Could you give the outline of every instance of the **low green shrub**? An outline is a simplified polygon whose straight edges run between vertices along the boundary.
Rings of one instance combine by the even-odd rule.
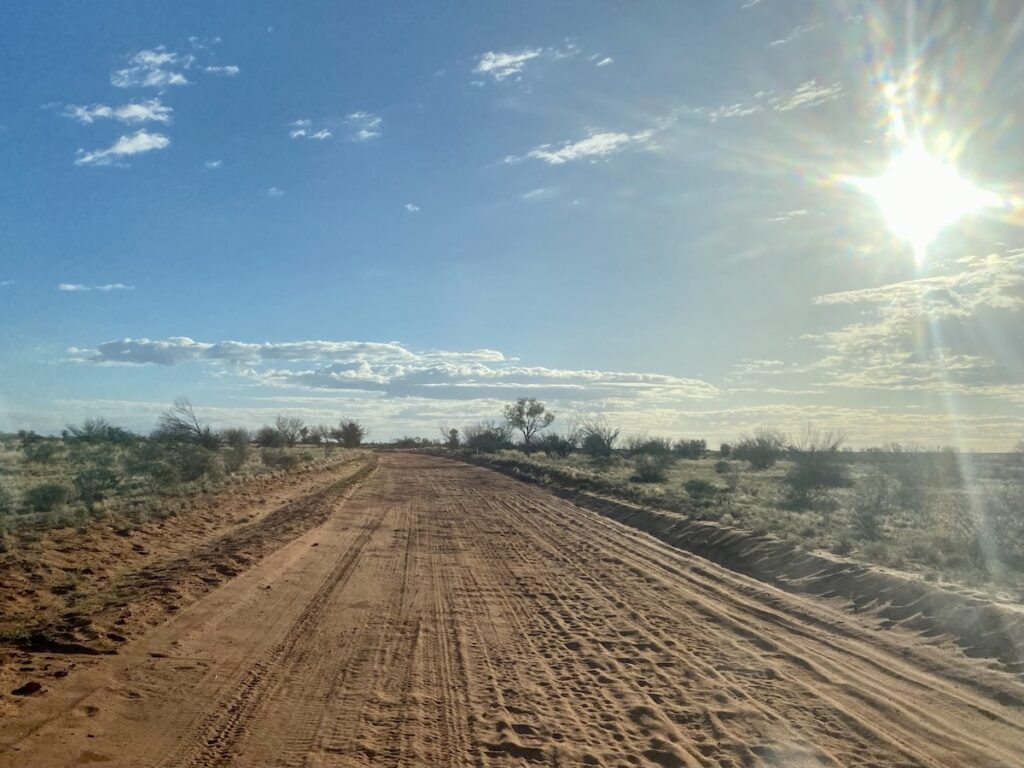
[[[23,504],[31,512],[51,512],[64,505],[72,498],[71,489],[64,485],[57,483],[44,483],[28,489],[23,495]]]

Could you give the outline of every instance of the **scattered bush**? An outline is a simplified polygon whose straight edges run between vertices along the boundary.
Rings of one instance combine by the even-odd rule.
[[[719,491],[718,487],[712,483],[702,479],[692,479],[684,482],[684,488],[687,494],[691,497],[698,500],[707,500],[713,498]]]
[[[540,447],[548,458],[565,458],[572,454],[578,447],[578,438],[573,432],[566,435],[553,434],[545,435],[540,442]]]
[[[632,436],[626,439],[626,451],[631,455],[637,455],[644,454],[655,455],[666,454],[672,451],[672,444],[671,440],[663,438],[650,438],[644,433]]]
[[[677,441],[673,448],[674,452],[681,458],[688,459],[698,459],[703,458],[707,449],[706,440],[702,439],[682,439]]]
[[[80,499],[85,505],[87,509],[92,510],[97,502],[101,501],[106,497],[107,493],[113,490],[119,485],[120,479],[114,470],[106,466],[97,466],[80,471],[72,480]]]
[[[220,444],[220,437],[209,426],[200,423],[195,413],[191,402],[186,398],[179,398],[174,403],[172,407],[164,411],[159,418],[157,428],[153,434],[153,438],[160,441],[171,443],[191,443],[207,449],[216,449]]]
[[[725,474],[730,472],[732,468],[732,464],[729,461],[720,460],[716,461],[713,467],[716,474]]]
[[[105,443],[117,445],[129,445],[138,439],[136,435],[125,429],[111,425],[103,418],[87,418],[80,426],[68,425],[62,432],[62,439],[67,444],[100,444]]]
[[[44,438],[39,438],[41,439],[28,442],[23,445],[23,450],[25,458],[28,462],[47,465],[53,462],[61,450],[61,444],[55,440]]]
[[[263,464],[268,467],[275,469],[282,469],[287,470],[292,469],[299,464],[299,457],[284,450],[273,448],[264,448],[261,452],[260,457]]]
[[[71,490],[66,486],[58,483],[45,483],[28,489],[23,496],[23,504],[31,512],[51,512],[64,505],[72,498]]]
[[[732,454],[734,458],[747,461],[754,470],[762,470],[770,468],[782,457],[786,440],[783,434],[771,428],[763,426],[757,429],[753,435],[743,436],[733,449]]]
[[[870,474],[859,483],[854,496],[850,516],[850,526],[855,536],[868,541],[874,541],[880,538],[885,520],[895,511],[895,498],[897,493],[898,482],[885,473],[877,470]]]
[[[222,459],[225,470],[230,474],[235,474],[244,466],[249,456],[249,447],[247,443],[240,443],[229,448],[223,454]]]
[[[284,440],[276,428],[268,425],[263,425],[256,433],[254,439],[257,445],[266,448],[278,448],[284,446]]]
[[[13,513],[15,508],[14,498],[13,495],[6,486],[0,484],[0,517],[2,517]]]
[[[673,457],[668,453],[659,453],[655,454],[645,453],[639,455],[634,462],[634,475],[630,478],[635,482],[651,483],[656,482],[664,482],[667,477],[667,473],[674,462]]]
[[[352,449],[359,448],[367,433],[366,429],[357,421],[353,420],[341,420],[337,428],[333,433],[337,440],[346,448]]]
[[[808,426],[804,431],[799,441],[789,448],[788,454],[792,462],[785,479],[788,486],[786,500],[789,506],[798,509],[812,507],[828,489],[849,485],[847,466],[840,453],[846,437],[838,433],[820,432]]]
[[[512,447],[511,434],[511,427],[506,423],[497,423],[489,421],[485,421],[477,424],[464,427],[463,431],[464,443],[468,448],[477,453],[492,453]]]
[[[277,416],[275,422],[274,428],[277,433],[279,440],[279,445],[293,447],[298,444],[304,433],[305,426],[304,422],[301,418],[293,417]]]
[[[732,450],[732,446],[728,443],[720,443],[719,453],[720,457],[724,459],[729,457]]]
[[[220,439],[223,444],[235,448],[242,446],[248,446],[252,439],[252,437],[248,429],[239,427],[232,427],[221,430],[220,435]]]
[[[605,417],[596,417],[592,419],[584,419],[580,421],[579,428],[581,450],[591,457],[606,458],[611,456],[622,428],[612,426]]]

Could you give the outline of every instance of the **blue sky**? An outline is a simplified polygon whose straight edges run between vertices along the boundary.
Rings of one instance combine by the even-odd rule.
[[[1019,183],[1024,176],[1022,11],[1018,3],[896,4],[735,0],[711,3],[103,3],[40,2],[0,8],[0,429],[52,430],[95,414],[136,429],[149,429],[160,407],[184,394],[213,422],[258,424],[283,411],[315,421],[359,417],[376,437],[426,433],[498,413],[499,404],[519,396],[542,396],[563,416],[604,413],[631,431],[724,440],[764,422],[792,431],[807,423],[847,431],[855,445],[895,440],[1003,450],[1024,434],[1024,262]],[[843,180],[882,174],[908,133],[1001,202],[951,222],[921,253],[895,235],[877,201]]]

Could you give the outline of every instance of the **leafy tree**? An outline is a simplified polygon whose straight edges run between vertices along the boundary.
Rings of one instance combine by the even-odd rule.
[[[449,428],[441,427],[441,433],[443,442],[446,448],[453,450],[458,449],[461,443],[459,431],[457,428]]]
[[[358,448],[361,444],[367,433],[366,429],[357,421],[342,419],[333,433],[336,439],[346,448]]]
[[[556,419],[555,414],[547,411],[544,404],[533,398],[519,398],[515,403],[508,405],[504,408],[505,419],[512,428],[519,431],[523,437],[523,445],[526,449],[530,448],[533,437],[539,432],[547,428]]]

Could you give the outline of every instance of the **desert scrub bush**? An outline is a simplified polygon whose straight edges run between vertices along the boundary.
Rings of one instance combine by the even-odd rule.
[[[753,435],[743,436],[732,450],[732,456],[737,459],[747,461],[754,470],[763,470],[772,467],[783,456],[786,439],[782,433],[766,426],[757,428]]]
[[[705,454],[707,449],[706,440],[702,439],[681,439],[674,444],[673,449],[677,456],[686,459],[701,459]]]
[[[511,436],[511,427],[506,423],[497,423],[490,421],[484,421],[477,424],[464,427],[463,431],[464,445],[475,453],[494,453],[512,447]]]
[[[650,438],[646,434],[642,433],[627,438],[625,442],[625,450],[630,455],[639,455],[644,454],[653,455],[666,454],[672,451],[672,444],[671,440],[663,438]]]
[[[856,488],[850,513],[850,526],[855,536],[868,541],[877,541],[881,536],[884,524],[896,509],[895,498],[899,482],[882,471],[876,470],[861,480]]]
[[[226,450],[222,455],[222,459],[225,470],[230,474],[236,474],[246,463],[249,456],[249,447],[247,442],[233,445]]]
[[[802,509],[812,507],[830,489],[849,485],[847,466],[840,452],[846,438],[842,434],[818,431],[808,426],[796,443],[789,447],[788,455],[792,463],[785,476],[787,485],[786,502],[791,508]]]
[[[72,498],[72,491],[66,486],[59,483],[45,483],[31,487],[23,493],[22,503],[28,511],[45,513],[52,512],[65,505]]]
[[[227,446],[234,448],[241,446],[247,447],[252,440],[252,436],[248,429],[240,427],[229,427],[220,431],[219,436],[222,443]]]
[[[308,433],[303,420],[297,417],[288,417],[280,415],[276,417],[274,426],[279,438],[279,445],[290,447],[295,446],[304,435]]]
[[[339,423],[337,427],[332,433],[336,440],[345,448],[354,449],[360,447],[368,432],[358,421],[342,419]]]
[[[199,420],[190,401],[186,398],[179,398],[174,403],[172,407],[164,411],[159,418],[157,428],[153,435],[153,439],[176,444],[186,443],[196,445],[206,449],[216,449],[220,444],[220,436],[208,425],[202,424]]]
[[[138,439],[136,435],[125,429],[111,425],[103,418],[88,418],[80,426],[68,425],[62,432],[62,438],[65,444],[69,445],[80,444],[98,444],[127,445],[134,442]]]
[[[160,490],[167,490],[181,482],[181,477],[177,467],[173,464],[167,446],[151,441],[146,441],[128,451],[124,459],[124,468],[125,474],[131,477],[140,477],[145,479],[152,488]]]
[[[299,463],[298,457],[284,450],[276,448],[263,448],[260,453],[260,457],[263,464],[268,467],[274,469],[283,469],[287,470],[296,467]]]
[[[546,435],[539,441],[539,445],[542,451],[550,458],[566,458],[572,454],[578,447],[578,437],[573,433],[565,435],[553,434]]]
[[[112,468],[105,466],[95,466],[90,468],[84,469],[74,476],[73,483],[79,498],[88,510],[92,511],[97,503],[103,500],[108,493],[116,489],[120,482],[119,476]]]
[[[719,460],[714,463],[713,468],[716,474],[725,474],[731,471],[733,465],[729,462],[724,460]]]
[[[583,453],[596,458],[606,458],[612,455],[616,443],[622,428],[611,425],[605,417],[596,417],[589,419],[580,420],[578,431],[580,435],[580,446]]]
[[[15,504],[13,495],[5,485],[0,484],[0,518],[11,514],[15,511]]]
[[[58,440],[44,438],[40,438],[36,440],[29,440],[23,444],[23,451],[26,461],[36,464],[48,465],[53,463],[61,452],[62,445]]]
[[[634,462],[634,473],[630,479],[635,482],[650,483],[660,483],[666,480],[668,471],[674,462],[673,458],[669,453],[651,454],[645,454],[638,455]]]
[[[684,489],[691,498],[701,501],[708,501],[713,499],[719,492],[719,488],[714,484],[708,481],[701,479],[690,479],[684,483]]]

